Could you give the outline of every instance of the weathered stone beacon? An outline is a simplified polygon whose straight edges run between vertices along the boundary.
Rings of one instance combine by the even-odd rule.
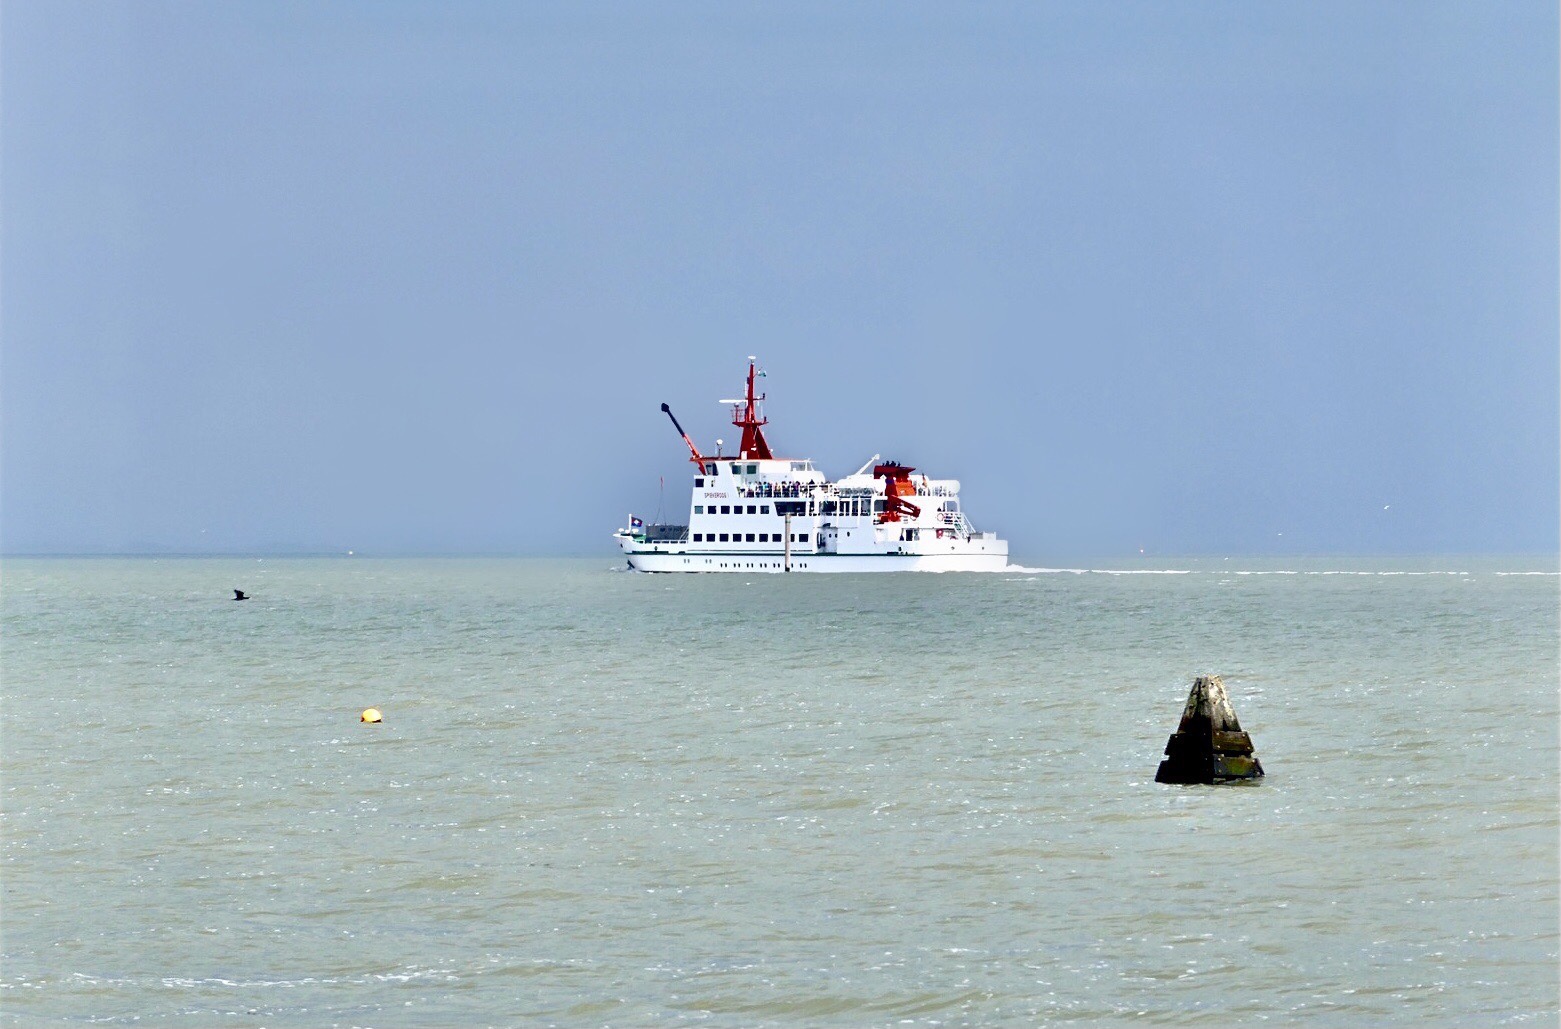
[[[1169,739],[1155,778],[1155,782],[1178,784],[1210,784],[1262,777],[1265,773],[1255,754],[1251,738],[1240,726],[1219,676],[1199,676],[1193,683],[1177,730]]]

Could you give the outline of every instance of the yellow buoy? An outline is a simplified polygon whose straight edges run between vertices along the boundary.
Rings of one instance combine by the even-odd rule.
[[[381,712],[375,708],[368,708],[361,713],[360,721],[366,723],[380,723],[382,720]]]

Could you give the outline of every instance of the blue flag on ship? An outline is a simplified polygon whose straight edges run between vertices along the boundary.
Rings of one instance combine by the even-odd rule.
[[[631,516],[630,523],[631,528],[636,528],[634,529],[642,528],[644,524],[642,518]]]

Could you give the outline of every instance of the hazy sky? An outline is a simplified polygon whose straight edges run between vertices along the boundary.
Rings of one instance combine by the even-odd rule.
[[[768,369],[772,445],[841,476],[877,453],[962,482],[972,520],[1011,539],[1016,561],[1146,554],[1555,552],[1561,515],[1558,307],[1558,31],[1556,3],[521,4],[8,2],[1,17],[0,544],[7,552],[406,551],[596,554],[616,560],[609,534],[631,511],[653,516],[663,475],[668,515],[688,511],[687,454],[657,406],[665,400],[700,443],[736,437],[716,399],[735,394],[750,352]]]

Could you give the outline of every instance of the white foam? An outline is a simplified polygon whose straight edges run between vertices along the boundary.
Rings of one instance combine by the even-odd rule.
[[[1463,570],[1362,570],[1340,569],[1316,570],[1281,569],[1235,569],[1221,568],[1199,569],[1106,569],[1059,567],[1035,567],[1010,564],[992,572],[1017,575],[1071,574],[1076,575],[1148,575],[1291,576],[1423,577],[1430,576],[1471,577],[1479,573]],[[1497,571],[1489,574],[1500,576],[1561,576],[1561,571]]]
[[[1181,575],[1192,574],[1191,570],[1179,569],[1099,569],[1077,568],[1037,568],[1011,564],[995,571],[1016,574],[1069,574],[1080,575],[1089,574],[1112,575]]]

